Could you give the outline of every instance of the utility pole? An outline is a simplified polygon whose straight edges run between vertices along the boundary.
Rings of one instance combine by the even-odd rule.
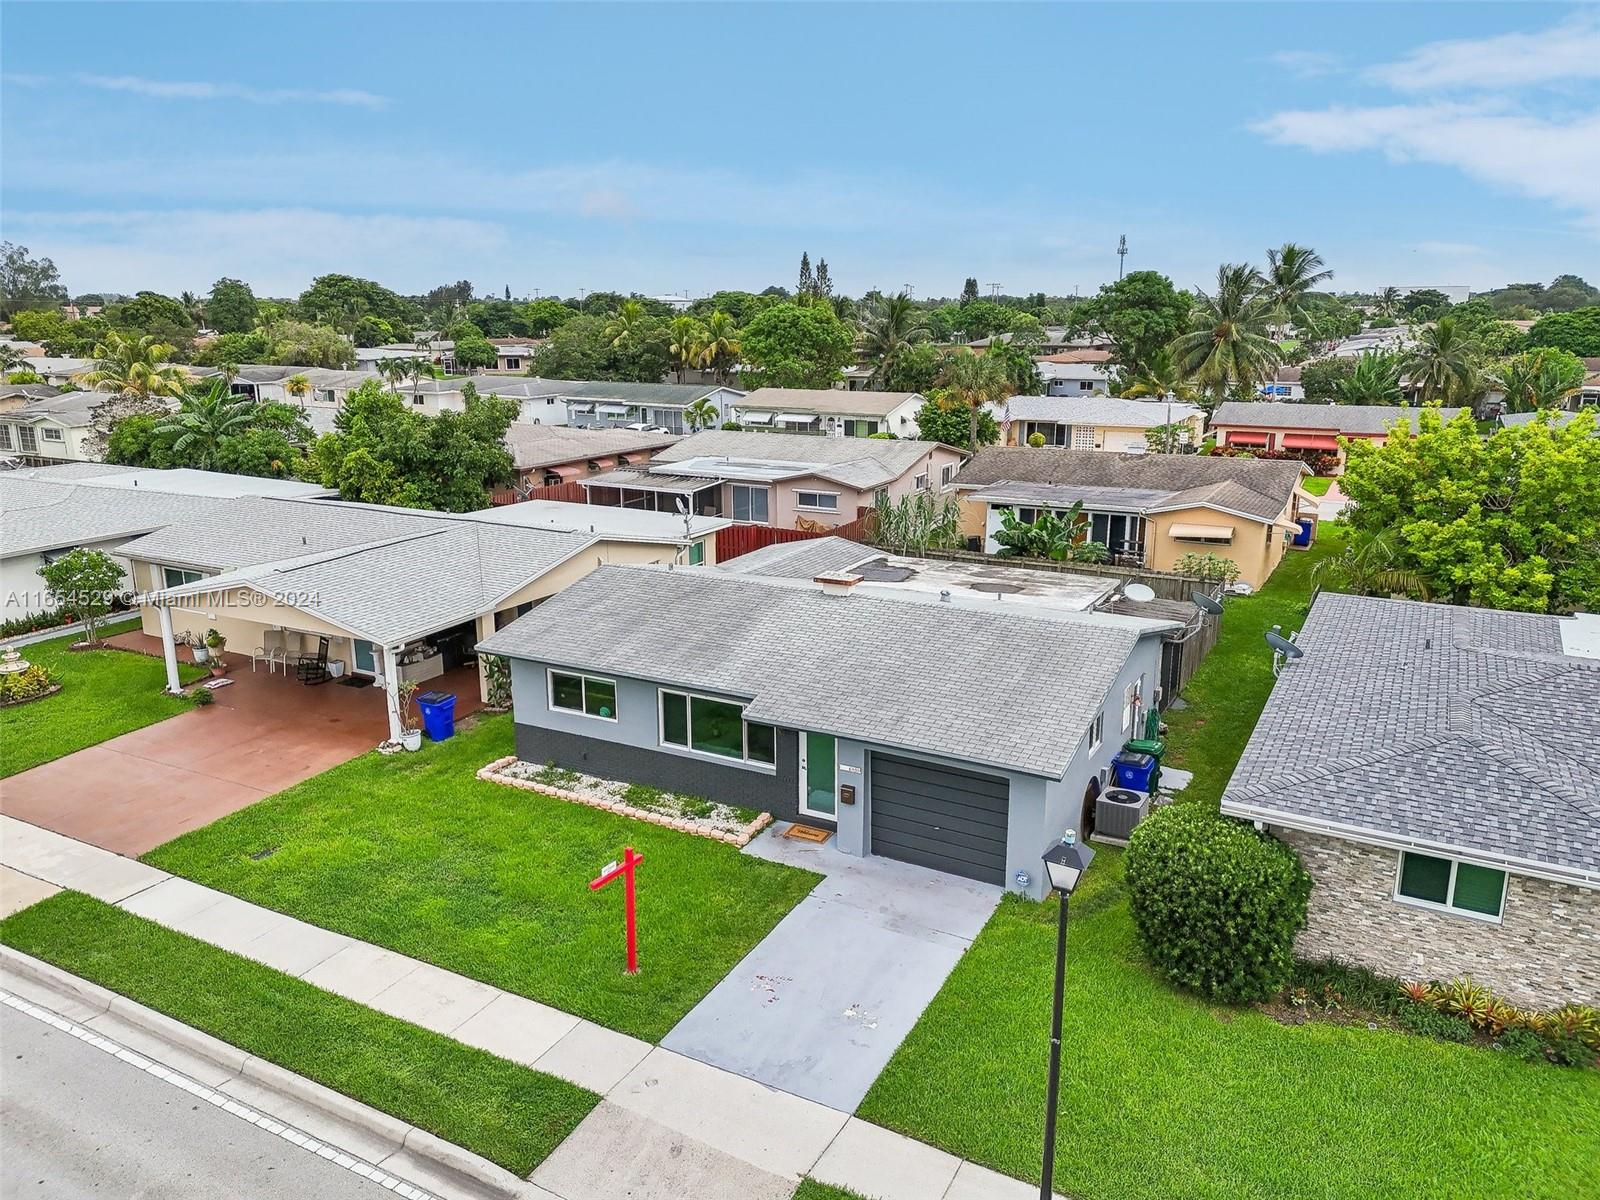
[[[1119,282],[1123,277],[1123,271],[1126,255],[1128,251],[1126,234],[1120,236],[1117,252],[1119,259]]]
[[[992,282],[988,284],[990,290],[992,299],[997,300],[1002,287],[1001,283]]]

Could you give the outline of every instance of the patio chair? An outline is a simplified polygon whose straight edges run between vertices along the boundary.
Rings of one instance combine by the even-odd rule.
[[[296,662],[297,678],[300,682],[313,685],[325,683],[332,677],[328,667],[329,638],[323,635],[318,641],[318,646],[314,655],[303,656]]]
[[[262,632],[262,645],[254,649],[251,655],[252,671],[255,672],[257,662],[265,660],[271,674],[276,665],[281,665],[286,673],[289,662],[289,654],[287,644],[287,635],[283,630],[268,630]]]

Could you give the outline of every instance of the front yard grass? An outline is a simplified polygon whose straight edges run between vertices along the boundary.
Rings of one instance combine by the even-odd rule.
[[[731,846],[535,793],[475,779],[475,770],[512,751],[512,718],[502,714],[414,755],[365,755],[156,849],[144,857],[155,866],[299,918],[427,961],[639,1037],[656,1042],[816,885],[817,875],[742,855]],[[620,883],[593,894],[586,886],[628,844],[645,857],[638,871],[640,974],[624,975],[623,893]]]
[[[1166,765],[1193,771],[1195,778],[1180,798],[1217,804],[1270,693],[1274,681],[1270,651],[1262,637],[1273,624],[1281,625],[1286,633],[1298,630],[1309,606],[1315,564],[1342,551],[1349,531],[1342,523],[1322,523],[1315,545],[1305,550],[1291,550],[1262,589],[1250,596],[1226,598],[1221,632],[1213,649],[1181,693],[1187,708],[1168,710],[1163,716],[1169,726]],[[1308,723],[1319,719],[1317,713],[1306,713]]]
[[[1320,497],[1326,495],[1334,481],[1332,477],[1319,476],[1303,479],[1301,485],[1302,489],[1311,494]]]
[[[1144,967],[1122,889],[1120,853],[1101,847],[1094,869],[1074,899],[1069,940],[1056,1190],[1086,1200],[1180,1197],[1196,1200],[1367,1200],[1454,1196],[1535,1200],[1600,1197],[1600,1074],[1521,1062],[1506,1054],[1394,1032],[1316,1023],[1288,1027],[1255,1010],[1212,1006],[1171,989]],[[857,1114],[1014,1176],[1039,1180],[1057,907],[1008,896],[866,1097]]]
[[[0,779],[191,709],[191,700],[165,694],[165,666],[160,659],[117,649],[71,651],[68,647],[85,635],[76,633],[17,648],[27,661],[49,668],[63,685],[61,691],[37,701],[0,708]],[[185,684],[205,676],[204,668],[180,663],[180,677]],[[105,629],[102,636],[134,628],[136,623],[126,622]]]
[[[65,891],[0,922],[0,942],[102,986],[481,1155],[524,1177],[578,1125],[600,1098],[587,1090],[381,1013],[79,893]]]

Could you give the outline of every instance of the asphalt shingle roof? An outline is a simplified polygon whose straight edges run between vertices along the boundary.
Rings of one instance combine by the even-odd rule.
[[[1346,434],[1382,435],[1397,421],[1406,420],[1416,430],[1421,409],[1414,407],[1402,407],[1256,401],[1226,401],[1218,406],[1211,416],[1212,427],[1240,425],[1303,430],[1331,430]],[[1448,422],[1464,410],[1458,408],[1438,408],[1441,419]]]
[[[1044,498],[1037,485],[1076,489],[1120,489],[1147,494],[1144,507],[1169,509],[1208,504],[1270,521],[1276,519],[1289,504],[1306,469],[1299,461],[1256,459],[1229,456],[1130,454],[1048,447],[994,447],[979,451],[954,480],[959,488],[977,490],[1008,482],[1035,485],[1036,498]],[[1150,499],[1152,493],[1165,498]]]
[[[748,718],[950,757],[1060,779],[1140,635],[1127,629],[942,604],[858,595],[829,597],[807,582],[733,575],[716,570],[606,566],[599,569],[485,640],[489,652],[579,669],[606,672],[749,698]]]
[[[108,489],[47,479],[29,471],[0,472],[0,556],[4,557],[66,547],[84,546],[131,537],[158,528],[171,521],[206,517],[221,503],[217,498],[169,493],[148,489]]]
[[[839,537],[832,535],[788,543],[777,543],[739,556],[718,566],[729,573],[780,578],[812,579],[821,574],[845,570],[882,555],[882,551]]]
[[[1305,657],[1284,667],[1223,797],[1222,811],[1296,827],[1336,826],[1505,863],[1531,865],[1600,883],[1600,661],[1562,654],[1561,618],[1325,593],[1318,597],[1297,639]]]
[[[508,426],[505,441],[518,469],[525,470],[623,453],[655,451],[671,446],[680,439],[676,435],[651,433],[622,429],[593,430],[562,426],[541,425],[518,421]]]
[[[795,433],[710,430],[699,432],[656,454],[653,462],[666,464],[704,457],[817,464],[816,475],[861,490],[873,489],[891,483],[921,464],[940,443],[905,439],[847,438]]]
[[[885,416],[908,400],[919,397],[919,393],[860,390],[784,388],[764,387],[751,392],[734,405],[740,410],[748,409],[862,416]]]
[[[1193,405],[1105,396],[1015,396],[1002,403],[989,406],[997,419],[1007,413],[1012,421],[1049,421],[1076,425],[1148,428],[1189,420],[1202,411]]]

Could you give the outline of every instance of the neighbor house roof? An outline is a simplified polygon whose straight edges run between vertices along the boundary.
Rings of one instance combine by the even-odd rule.
[[[1184,422],[1200,414],[1202,410],[1192,405],[1104,396],[1013,396],[1006,401],[989,406],[997,418],[1007,415],[1014,421],[1056,422],[1075,425],[1144,428],[1152,428],[1168,423]]]
[[[1234,425],[1294,429],[1330,430],[1349,435],[1383,435],[1397,421],[1408,421],[1414,431],[1417,427],[1421,409],[1413,407],[1299,403],[1263,401],[1225,401],[1213,412],[1210,423],[1212,427]],[[1449,421],[1464,410],[1460,408],[1438,408],[1442,420]]]
[[[843,571],[881,555],[883,551],[833,535],[797,541],[775,543],[717,565],[729,573],[784,578],[809,579],[821,574]]]
[[[214,498],[146,490],[129,492],[86,486],[85,481],[41,479],[29,470],[0,472],[0,558],[115,541],[155,529],[171,521],[206,515],[219,502]]]
[[[32,400],[21,406],[7,411],[0,411],[0,421],[26,422],[30,424],[47,421],[69,428],[82,428],[91,425],[94,411],[110,397],[106,393],[86,391],[68,391]]]
[[[1516,427],[1531,424],[1547,416],[1554,426],[1563,427],[1579,416],[1579,411],[1543,410],[1534,412],[1508,413],[1499,416],[1498,423],[1504,427]],[[1600,413],[1596,413],[1596,424],[1595,435],[1600,437]],[[4,414],[0,414],[2,420]]]
[[[1035,362],[1064,365],[1085,364],[1102,365],[1109,362],[1111,355],[1110,350],[1091,348],[1069,350],[1036,357]]]
[[[505,441],[519,470],[530,470],[566,462],[581,461],[622,453],[643,453],[668,447],[679,440],[677,435],[651,433],[622,429],[585,429],[563,426],[542,425],[518,421],[508,426]]]
[[[484,651],[584,670],[602,671],[748,698],[749,720],[807,729],[1052,778],[1063,776],[1140,634],[1094,621],[1049,619],[918,599],[823,595],[811,582],[732,575],[711,569],[607,567],[597,570],[483,642]]]
[[[912,392],[852,391],[841,389],[814,389],[764,387],[752,391],[735,403],[739,411],[748,409],[872,417],[883,417],[910,400],[921,400],[920,394]]]
[[[31,400],[49,399],[62,394],[62,389],[43,383],[7,383],[0,383],[0,398],[4,398],[21,396]]]
[[[1269,522],[1277,519],[1291,501],[1306,469],[1299,461],[1199,455],[1128,454],[1049,447],[993,447],[978,452],[955,479],[956,487],[974,491],[973,499],[995,503],[1087,502],[1097,497],[1110,502],[1121,492],[1133,511],[1168,511],[1194,506],[1214,507]]]
[[[1578,619],[1324,593],[1317,598],[1297,638],[1304,656],[1284,667],[1223,796],[1222,811],[1238,816],[1395,847],[1433,850],[1600,887],[1600,659],[1576,654]]]
[[[794,468],[792,476],[813,475],[859,490],[871,490],[892,483],[925,461],[930,452],[942,448],[942,443],[905,439],[823,437],[800,433],[758,432],[711,430],[691,435],[655,455],[654,463],[668,465],[695,459],[726,459],[735,462],[783,464]]]
[[[558,395],[576,400],[613,400],[632,405],[687,407],[703,397],[723,389],[722,385],[589,381],[541,380],[543,384],[554,386]]]

